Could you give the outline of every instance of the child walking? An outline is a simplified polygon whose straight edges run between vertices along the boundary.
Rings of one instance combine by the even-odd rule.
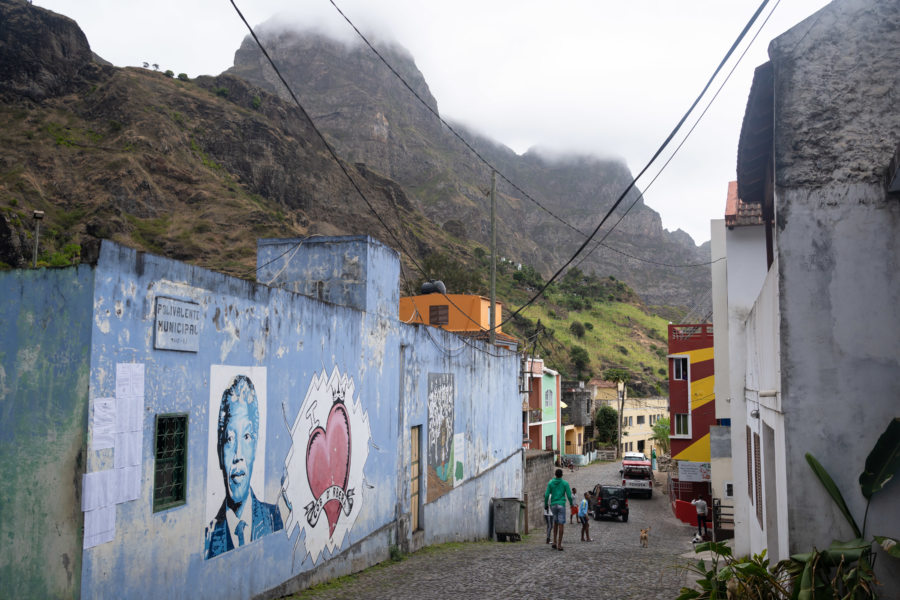
[[[590,536],[589,529],[589,519],[588,515],[589,503],[589,493],[585,492],[579,506],[578,513],[579,520],[582,524],[581,535],[581,542],[587,541],[589,542],[593,541]]]
[[[578,509],[574,504],[570,507],[570,511],[569,524],[574,524],[577,514]],[[573,497],[577,497],[577,489],[573,487],[572,492]]]
[[[546,541],[548,545],[551,541],[552,530],[553,524],[553,514],[551,508],[548,506],[546,506],[544,512],[544,516],[547,528]]]

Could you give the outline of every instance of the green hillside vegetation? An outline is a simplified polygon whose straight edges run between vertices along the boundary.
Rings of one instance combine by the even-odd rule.
[[[548,367],[558,371],[566,378],[585,380],[600,376],[607,368],[623,368],[632,375],[628,385],[631,396],[663,395],[667,393],[667,321],[644,305],[632,289],[614,277],[587,274],[573,267],[557,282],[548,287],[544,295],[503,327],[504,331],[529,342],[527,352],[543,357]],[[473,253],[478,269],[472,269],[443,254],[431,255],[426,260],[430,271],[443,279],[449,293],[488,294],[490,259],[482,247],[476,247]],[[497,296],[504,305],[503,319],[508,319],[512,311],[526,302],[545,282],[533,267],[500,260],[497,271]],[[585,365],[579,365],[577,360],[585,354]]]

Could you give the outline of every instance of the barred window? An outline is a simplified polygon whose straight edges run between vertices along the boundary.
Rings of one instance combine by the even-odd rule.
[[[756,514],[760,526],[763,527],[762,491],[761,468],[760,443],[760,437],[758,433],[753,433],[754,451],[754,469],[755,491]]]
[[[449,305],[433,305],[429,307],[429,324],[434,325],[447,325],[449,322]]]
[[[188,418],[186,414],[177,415],[156,415],[153,512],[158,512],[185,503],[186,493],[187,429]]]
[[[746,451],[747,473],[747,485],[748,495],[752,501],[754,497],[753,479],[752,454],[752,433],[751,429],[748,425],[746,428]]]

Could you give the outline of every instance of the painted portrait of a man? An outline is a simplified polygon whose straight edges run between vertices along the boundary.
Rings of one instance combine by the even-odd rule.
[[[215,517],[206,529],[204,558],[208,559],[249,543],[283,528],[282,518],[277,506],[259,500],[251,485],[260,429],[260,417],[259,402],[253,382],[247,375],[240,374],[233,377],[221,396],[218,411],[216,434],[216,449],[221,477],[224,484],[224,498]]]

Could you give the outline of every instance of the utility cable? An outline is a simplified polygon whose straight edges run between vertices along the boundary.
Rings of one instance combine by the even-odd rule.
[[[334,150],[317,127],[309,114],[300,102],[293,90],[287,82],[252,28],[236,4],[235,0],[230,1],[238,15],[245,25],[262,53],[313,130],[359,196],[403,252],[425,277],[429,276],[422,267],[408,251],[394,232],[387,224],[362,191]]]
[[[378,58],[397,78],[420,103],[430,112],[486,166],[494,171],[515,190],[555,219],[582,237],[588,238],[587,234],[554,213],[529,194],[500,171],[466,140],[462,135],[422,98],[406,80],[384,57],[349,18],[337,5],[334,0],[328,0],[334,8]],[[603,246],[630,258],[647,263],[674,268],[685,268],[710,265],[710,262],[680,265],[658,262],[630,255],[604,244]],[[671,160],[670,158],[653,180],[654,181]],[[625,213],[626,216],[637,201],[637,199]],[[645,189],[638,198],[644,197]]]
[[[584,241],[575,252],[554,274],[529,301],[514,311],[507,320],[518,314],[539,298],[545,291],[578,256],[583,251],[631,190],[669,144],[712,84],[715,78],[722,69],[769,1],[763,0],[719,64],[702,90],[668,136],[643,168],[621,194],[593,231],[589,238]],[[506,321],[500,323],[501,327]]]
[[[653,178],[622,215],[619,219],[597,243],[576,265],[576,268],[601,245],[609,249],[634,259],[663,266],[674,267],[683,267],[706,266],[714,264],[726,258],[724,257],[708,262],[683,265],[672,265],[635,257],[611,247],[603,243],[609,235],[622,221],[636,204],[652,186],[662,173],[668,166],[694,131],[719,95],[758,37],[779,5],[781,0],[777,0],[745,48],[721,83],[718,88],[696,120],[672,153]]]
[[[586,234],[551,211],[508,178],[489,161],[472,145],[449,123],[419,95],[405,79],[385,58],[333,0],[328,0],[335,9],[370,49],[381,61],[420,102],[426,109],[430,112],[486,166],[496,172],[498,176],[523,196],[559,222],[583,236]]]

